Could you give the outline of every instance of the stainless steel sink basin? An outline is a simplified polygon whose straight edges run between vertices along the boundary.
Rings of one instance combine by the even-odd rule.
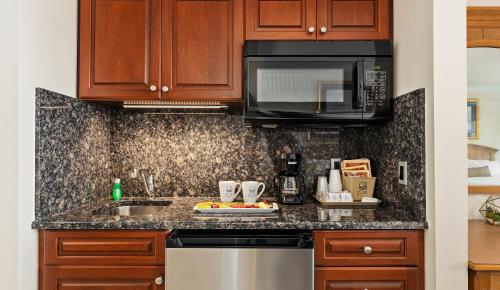
[[[138,205],[134,206],[122,206],[111,208],[104,209],[93,213],[99,215],[125,216],[141,216],[154,215],[159,213],[169,207],[168,206],[148,205]]]

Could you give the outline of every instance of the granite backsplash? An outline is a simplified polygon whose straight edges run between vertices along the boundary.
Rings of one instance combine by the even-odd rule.
[[[37,109],[36,218],[71,210],[85,203],[110,198],[113,177],[122,177],[125,196],[145,196],[144,184],[134,170],[147,169],[155,174],[156,196],[218,196],[217,180],[256,180],[265,182],[268,196],[275,193],[274,180],[277,172],[275,157],[286,151],[301,152],[303,160],[302,172],[305,178],[307,194],[313,192],[317,175],[327,175],[332,157],[349,158],[370,157],[373,161],[373,166],[378,178],[376,195],[390,205],[409,210],[420,220],[425,219],[425,154],[424,150],[425,110],[424,90],[420,90],[395,99],[395,119],[387,124],[360,128],[320,129],[288,128],[268,129],[245,126],[241,116],[229,115],[208,115],[170,114],[154,112],[113,109],[101,105],[81,101],[42,89],[37,89]],[[397,186],[397,160],[409,161],[410,176],[408,187]]]

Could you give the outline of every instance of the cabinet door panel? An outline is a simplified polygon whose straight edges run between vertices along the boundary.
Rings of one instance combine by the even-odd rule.
[[[45,275],[43,279],[43,290],[156,290],[165,289],[164,284],[158,286],[155,282],[156,277],[164,277],[164,267],[74,267],[63,266],[59,267],[45,267]]]
[[[246,34],[245,39],[250,40],[275,40],[280,39],[289,40],[293,39],[300,40],[316,39],[316,0],[246,0]],[[314,32],[307,31],[310,27],[314,28]]]
[[[87,230],[85,231],[70,230],[66,231],[40,231],[40,250],[42,253],[40,262],[45,265],[163,265],[165,262],[165,246],[166,232],[162,231],[95,231]]]
[[[367,39],[365,40],[391,39],[392,11],[392,4],[391,0],[318,0],[318,30],[322,27],[326,28],[326,32],[320,32],[317,39],[324,40],[342,40],[340,39],[352,40],[356,39],[360,40]]]
[[[172,0],[172,92],[166,98],[185,100],[216,100],[241,99],[242,57],[243,35],[243,5],[241,1],[235,0]]]
[[[418,285],[417,274],[418,272],[416,268],[344,268],[340,267],[336,268],[318,267],[315,270],[315,290],[362,290],[366,289],[375,290],[418,290]]]
[[[161,5],[160,0],[81,0],[80,5],[80,41],[79,64],[79,98],[96,99],[159,99],[159,92],[150,90],[151,85],[158,86],[160,63],[160,34]]]

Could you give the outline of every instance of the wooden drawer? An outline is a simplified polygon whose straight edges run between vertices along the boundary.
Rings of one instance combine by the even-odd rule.
[[[88,231],[40,231],[40,263],[43,265],[165,265],[165,245],[166,231]]]
[[[315,283],[314,290],[359,290],[363,289],[378,290],[414,290],[421,289],[418,280],[418,270],[415,268],[409,268],[395,267],[391,268],[375,267],[356,268],[342,267],[317,267],[315,270]]]
[[[314,233],[315,243],[315,266],[417,266],[419,263],[419,257],[423,255],[423,236],[422,232],[416,231],[319,231]]]
[[[44,268],[45,274],[41,281],[39,290],[71,290],[82,289],[105,290],[165,290],[165,284],[164,280],[165,270],[163,266],[139,266],[131,267],[127,266],[89,267],[80,266],[76,267],[72,266],[49,266]]]

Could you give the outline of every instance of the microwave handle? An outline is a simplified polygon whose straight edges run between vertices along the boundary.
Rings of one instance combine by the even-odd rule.
[[[362,109],[363,107],[364,84],[363,65],[363,61],[359,60],[355,62],[354,69],[353,78],[355,81],[356,86],[353,90],[353,101],[355,105],[353,106],[357,109]]]

